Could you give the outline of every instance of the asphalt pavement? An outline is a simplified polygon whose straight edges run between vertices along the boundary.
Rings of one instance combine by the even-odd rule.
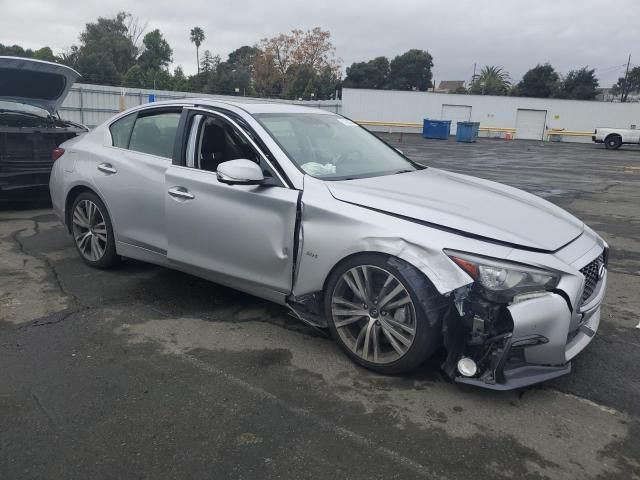
[[[383,135],[413,159],[437,167],[499,181],[540,195],[581,217],[611,244],[610,281],[600,330],[588,348],[575,359],[571,375],[521,391],[499,393],[451,383],[438,371],[436,359],[411,375],[385,378],[356,367],[321,333],[296,321],[284,308],[185,274],[130,260],[111,271],[94,271],[81,262],[68,235],[45,203],[4,203],[0,209],[0,479],[193,479],[208,478],[493,479],[582,479],[601,478],[640,479],[640,325],[640,149],[628,147],[613,152],[596,145],[485,140],[472,144],[425,140],[415,135]]]

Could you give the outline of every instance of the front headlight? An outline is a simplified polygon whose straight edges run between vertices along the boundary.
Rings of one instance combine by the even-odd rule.
[[[462,269],[473,278],[476,283],[486,291],[493,300],[511,301],[516,294],[545,291],[556,288],[561,276],[555,272],[499,260],[453,251],[444,252]]]

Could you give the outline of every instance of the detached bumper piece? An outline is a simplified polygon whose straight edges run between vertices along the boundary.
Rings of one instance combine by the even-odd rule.
[[[548,339],[540,335],[536,335],[516,340],[509,334],[502,340],[501,345],[492,352],[488,367],[480,377],[474,378],[459,376],[455,377],[456,382],[468,384],[490,389],[504,391],[520,388],[549,380],[570,373],[571,369],[571,363],[559,366],[551,366],[528,364],[524,361],[524,348],[548,343]]]

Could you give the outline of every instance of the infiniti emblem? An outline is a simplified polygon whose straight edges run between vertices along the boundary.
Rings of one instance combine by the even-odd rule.
[[[606,270],[604,262],[599,264],[598,273],[598,278],[601,279],[603,278]]]

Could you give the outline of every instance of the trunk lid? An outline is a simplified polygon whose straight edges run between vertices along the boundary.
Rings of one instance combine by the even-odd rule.
[[[30,105],[47,110],[50,114],[54,114],[64,100],[75,81],[79,78],[80,74],[71,68],[63,65],[37,60],[24,58],[0,56],[0,100]]]

